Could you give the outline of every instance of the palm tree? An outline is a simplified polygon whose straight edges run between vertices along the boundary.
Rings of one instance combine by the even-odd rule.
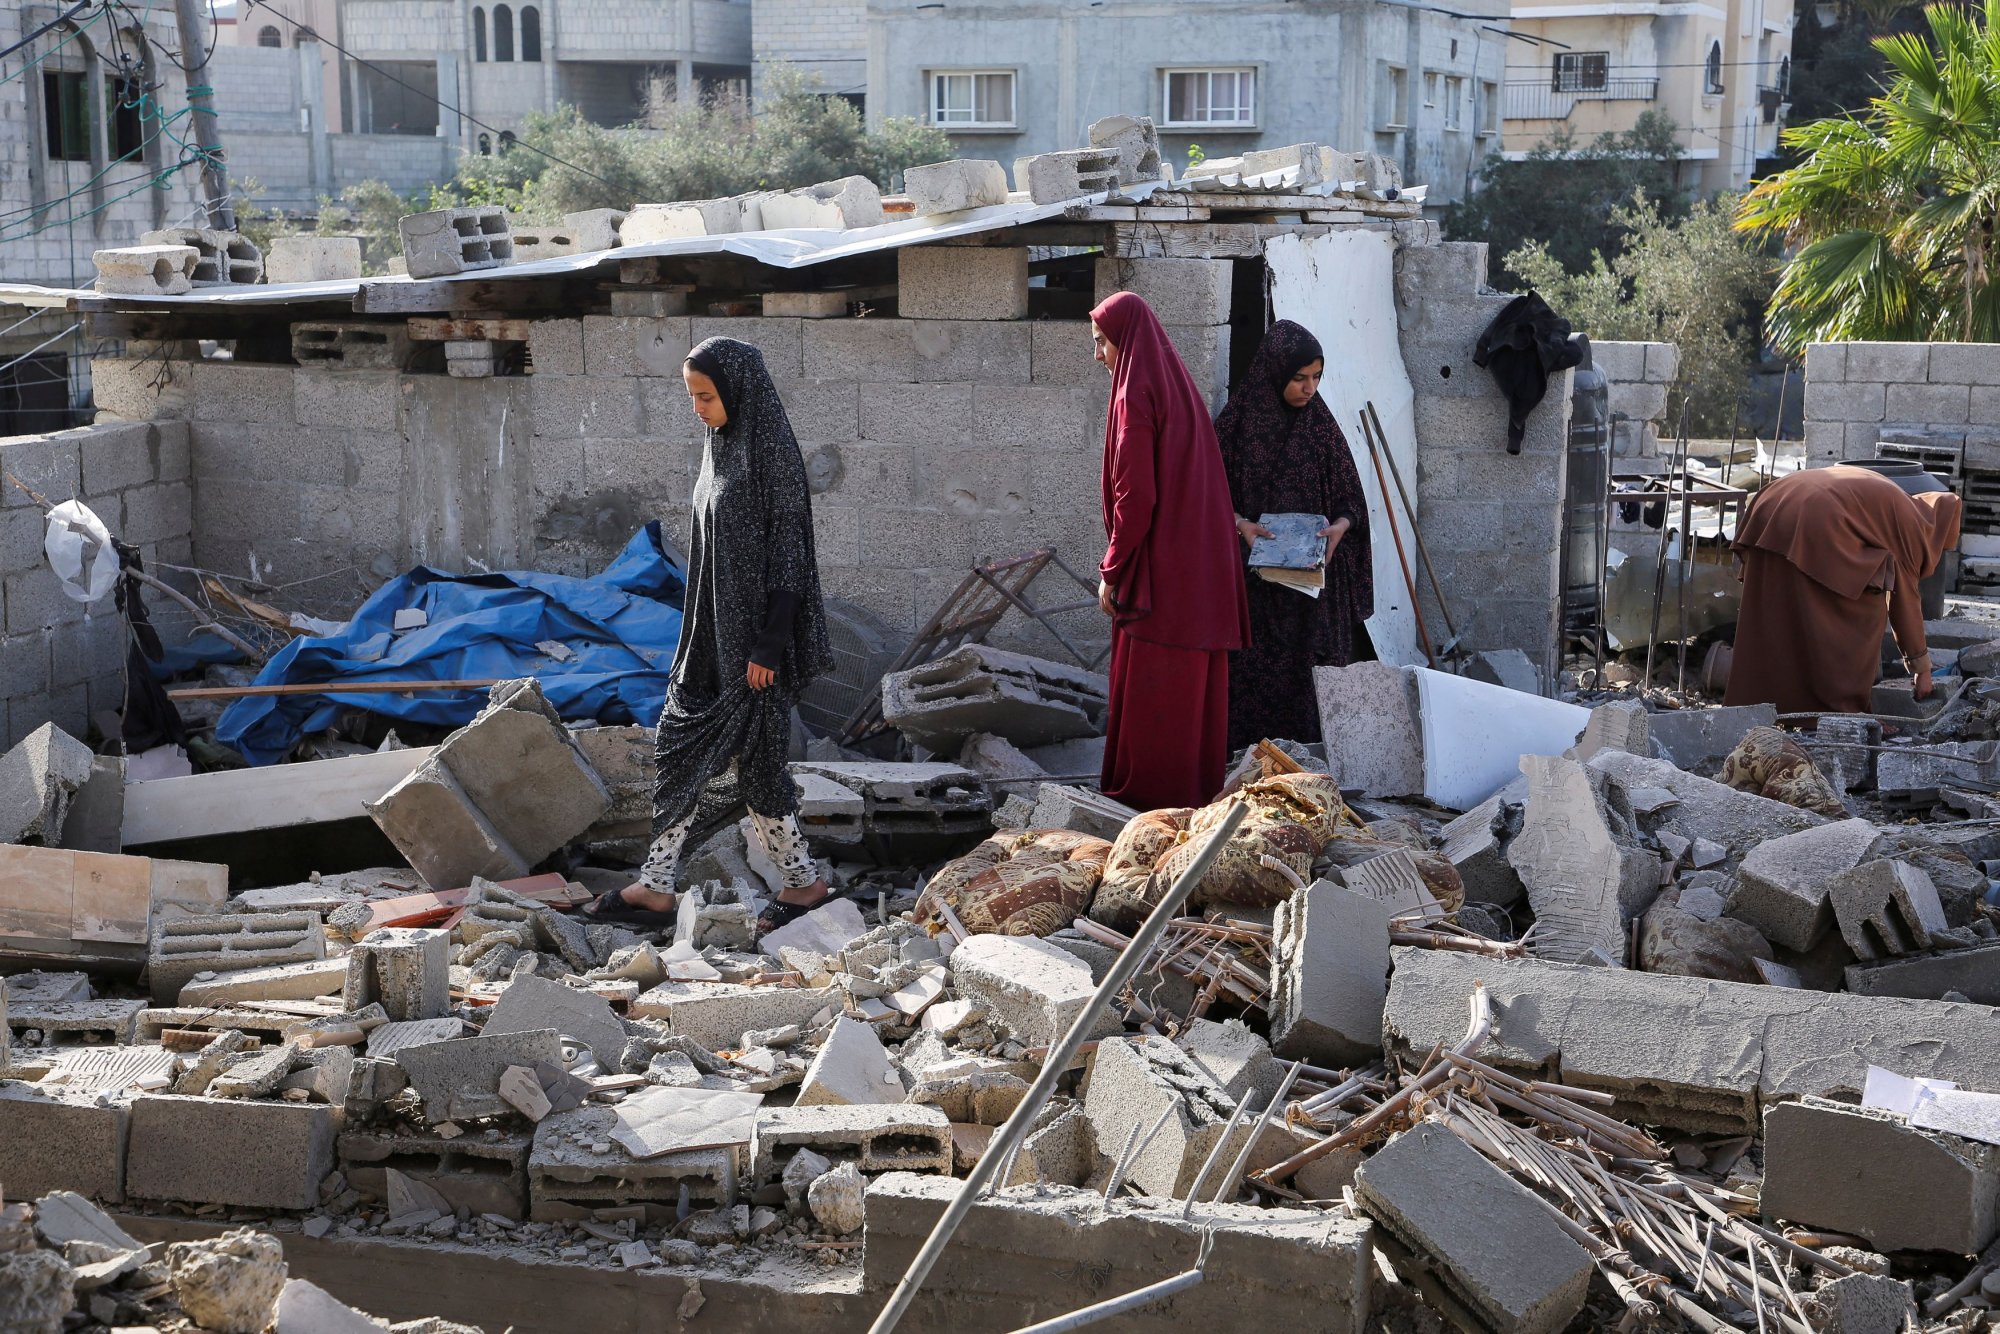
[[[1772,338],[1792,353],[1815,341],[1868,340],[2000,341],[2000,288],[1994,281],[1996,226],[2000,226],[2000,0],[1986,0],[1982,13],[1942,2],[1924,10],[1929,32],[1882,36],[1872,43],[1891,66],[1891,85],[1858,117],[1832,117],[1787,130],[1785,142],[1805,155],[1799,165],[1756,184],[1738,207],[1737,228],[1779,237],[1796,249],[1781,277],[1768,311]]]

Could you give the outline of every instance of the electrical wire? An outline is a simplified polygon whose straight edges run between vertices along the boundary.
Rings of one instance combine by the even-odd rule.
[[[14,231],[0,230],[0,243],[26,239],[101,213],[112,205],[150,188],[156,188],[189,166],[197,164],[201,158],[187,158],[140,182],[132,188],[113,196],[83,212],[72,212],[61,219],[26,230]],[[53,208],[76,196],[72,193],[63,200],[56,201],[44,207]]]
[[[382,77],[430,101],[442,111],[447,112],[497,136],[504,132],[441,100],[436,95],[403,80],[376,63],[357,56],[322,34],[314,32],[316,38],[353,63],[373,71]],[[576,172],[602,184],[616,188],[615,183],[587,169],[565,160],[527,141],[516,139],[514,147],[529,150],[555,164]],[[291,25],[294,30],[307,30],[307,26],[299,23],[274,8],[264,0],[243,0],[248,6],[269,10],[272,15]],[[1384,0],[1385,3],[1402,3],[1404,0]]]
[[[80,37],[104,15],[100,13],[81,24],[73,26],[71,31],[58,42],[47,50],[25,62],[21,69],[12,74],[0,76],[0,84],[4,84],[18,78],[23,77],[43,61],[56,54],[71,42]]]
[[[78,14],[95,4],[99,0],[80,0],[70,10],[47,22],[0,53],[0,61],[25,48],[44,34],[63,24],[71,21]]]

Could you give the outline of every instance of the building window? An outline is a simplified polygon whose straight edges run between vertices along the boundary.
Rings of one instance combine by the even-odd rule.
[[[373,61],[360,64],[358,78],[360,98],[359,132],[377,134],[436,135],[439,129],[439,115],[437,67],[433,61]]]
[[[1439,104],[1440,74],[1435,71],[1426,71],[1423,76],[1423,105],[1427,108],[1435,108]]]
[[[141,111],[146,83],[140,76],[113,76],[106,81],[108,145],[112,161],[137,160],[144,154],[145,140]]]
[[[1466,79],[1458,75],[1444,78],[1444,128],[1456,130],[1463,128]]]
[[[485,63],[488,59],[487,25],[484,7],[475,6],[472,11],[472,19],[474,58],[476,63]]]
[[[1482,80],[1479,86],[1480,103],[1478,118],[1481,136],[1489,137],[1498,134],[1500,129],[1501,111],[1500,88],[1496,82]]]
[[[1562,52],[1554,57],[1554,92],[1602,92],[1608,89],[1608,52]]]
[[[1162,71],[1164,124],[1171,127],[1252,127],[1256,121],[1256,71],[1252,68],[1218,68],[1214,69],[1170,69]]]
[[[500,153],[505,154],[515,147],[518,141],[513,131],[501,131],[498,142]]]
[[[524,6],[519,13],[520,39],[520,59],[525,62],[538,62],[542,59],[539,10],[532,6]]]
[[[293,43],[296,48],[308,42],[317,42],[319,38],[315,30],[309,26],[299,25],[294,28]]]
[[[492,156],[492,138],[486,133],[481,132],[477,137],[477,150],[480,156]]]
[[[48,155],[51,160],[87,162],[91,160],[91,147],[88,115],[87,76],[84,72],[45,71],[43,77]]]
[[[257,39],[257,46],[267,48],[282,48],[283,40],[279,29],[273,25],[267,25],[260,28]]]
[[[1712,95],[1721,94],[1724,90],[1722,78],[1722,53],[1719,41],[1712,41],[1705,63],[1705,93]]]
[[[1012,129],[1016,127],[1016,77],[1013,71],[973,71],[934,72],[930,75],[932,124],[949,129]]]
[[[1408,123],[1408,90],[1407,71],[1401,67],[1383,66],[1384,78],[1379,92],[1380,104],[1377,128],[1384,131],[1394,131],[1406,128]]]
[[[514,37],[512,11],[509,6],[503,4],[495,6],[492,12],[493,28],[493,57],[496,62],[512,62],[514,58]]]

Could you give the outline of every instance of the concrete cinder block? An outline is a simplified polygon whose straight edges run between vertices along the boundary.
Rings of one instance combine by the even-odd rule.
[[[143,1094],[132,1103],[126,1181],[127,1193],[135,1198],[245,1207],[304,1210],[317,1206],[319,1183],[333,1167],[340,1110],[321,1104]]]
[[[1410,1253],[1451,1299],[1469,1309],[1483,1328],[1532,1334],[1555,1334],[1582,1310],[1593,1266],[1590,1256],[1550,1216],[1545,1206],[1531,1193],[1442,1126],[1425,1122],[1403,1133],[1363,1164],[1356,1176],[1356,1194],[1365,1212]]]
[[[584,364],[587,374],[594,378],[625,377],[669,377],[679,382],[682,365],[692,345],[689,320],[682,318],[644,318],[592,315],[583,319]]]
[[[1862,1236],[1878,1251],[1925,1250],[1967,1255],[1981,1252],[2000,1232],[2000,1148],[1941,1133],[1914,1129],[1902,1115],[1810,1099],[1773,1106],[1764,1115],[1765,1169],[1760,1206],[1767,1217]]]
[[[609,793],[532,681],[503,683],[494,687],[487,708],[440,745],[435,758],[454,775],[470,800],[528,863],[536,863],[591,826],[609,806]]]
[[[663,240],[725,234],[754,229],[757,224],[747,218],[746,197],[735,197],[663,204],[639,204],[629,211],[620,228],[620,245],[631,246]]]
[[[1379,1050],[1389,962],[1389,926],[1395,910],[1387,904],[1324,881],[1295,893],[1278,907],[1274,931],[1271,1048],[1281,1056],[1339,1068],[1369,1060]]]
[[[1850,384],[1864,381],[1882,384],[1904,384],[1923,383],[1929,380],[1930,344],[1919,342],[1869,342],[1857,341],[1846,344],[1844,378]]]
[[[1324,737],[1329,738],[1329,760],[1343,787],[1359,789],[1367,796],[1386,797],[1420,794],[1424,790],[1423,751],[1414,684],[1403,669],[1392,664],[1371,662],[1313,670]]]
[[[449,931],[420,928],[381,928],[369,933],[353,946],[347,958],[347,970],[342,995],[344,1006],[351,1012],[379,1002],[393,1022],[444,1018],[451,1008],[449,972],[451,939]]]
[[[551,1029],[588,1047],[603,1070],[616,1071],[627,1037],[625,1028],[604,997],[537,976],[515,976],[493,1007],[481,1033],[495,1035]]]
[[[1929,375],[1933,384],[2000,385],[2000,345],[1988,343],[1935,343],[1930,346]]]
[[[1065,1035],[1095,990],[1089,967],[1070,953],[1034,938],[982,935],[971,938],[955,950],[950,961],[954,984],[961,998],[974,999],[1023,1045],[1048,1045]],[[1099,1015],[1090,1035],[1118,1031],[1119,1022],[1108,1008]]]
[[[1100,304],[1119,291],[1131,291],[1146,301],[1164,325],[1226,325],[1231,313],[1232,262],[1225,260],[1190,258],[1159,258],[1129,259],[1110,258],[1097,260],[1095,271],[1095,301]]]
[[[565,214],[562,220],[564,228],[573,240],[577,252],[586,253],[615,249],[621,244],[621,227],[628,213],[624,210],[611,208],[600,208]]]
[[[1848,991],[1863,995],[1939,999],[1950,991],[1978,1004],[2000,1005],[2000,944],[1951,951],[1942,954],[1908,957],[1848,966],[1844,974]]]
[[[588,1220],[597,1209],[643,1207],[650,1223],[673,1223],[684,1188],[691,1203],[730,1206],[736,1202],[739,1182],[738,1152],[724,1146],[635,1160],[614,1136],[618,1112],[612,1107],[588,1105],[550,1115],[537,1125],[527,1165],[530,1218],[538,1223]]]
[[[256,283],[263,279],[265,270],[264,256],[256,244],[238,232],[196,227],[175,227],[141,233],[141,245],[189,246],[197,250],[197,262],[191,277],[195,287]]]
[[[513,1109],[497,1093],[500,1076],[511,1066],[562,1068],[561,1042],[554,1028],[479,1036],[412,1045],[395,1052],[394,1059],[403,1068],[411,1085],[424,1100],[425,1115],[431,1123],[507,1114]]]
[[[1870,382],[1814,383],[1809,378],[1804,395],[1805,411],[1809,420],[1838,420],[1853,423],[1878,423],[1884,420],[1886,403],[1883,384]]]
[[[531,322],[529,326],[529,360],[535,376],[582,376],[585,372],[583,325],[581,319],[544,319]]]
[[[1176,1040],[1191,1060],[1217,1082],[1232,1104],[1246,1092],[1255,1089],[1259,1095],[1251,1105],[1264,1106],[1276,1092],[1284,1073],[1284,1065],[1273,1055],[1268,1041],[1238,1021],[1219,1022],[1196,1018]]]
[[[1005,172],[998,161],[979,159],[955,159],[949,161],[910,167],[904,173],[904,193],[912,202],[916,216],[929,216],[1007,203],[1008,190]]]
[[[371,1129],[346,1131],[337,1141],[338,1164],[353,1189],[379,1200],[388,1199],[386,1172],[392,1169],[438,1192],[455,1208],[466,1208],[471,1214],[496,1213],[511,1219],[527,1218],[527,1164],[531,1136],[521,1132],[453,1136],[450,1140],[433,1134]]]
[[[1969,419],[1970,391],[1964,384],[1892,383],[1885,387],[1884,420],[1903,422],[1919,422],[1938,425],[1963,424]]]
[[[435,754],[388,791],[379,801],[366,805],[371,818],[431,887],[438,889],[465,887],[476,877],[498,881],[527,875],[531,866],[473,803],[449,769]]]
[[[1091,146],[1119,150],[1118,179],[1123,184],[1159,179],[1163,174],[1158,135],[1153,118],[1144,116],[1113,115],[1099,119],[1089,126],[1087,137]]]
[[[933,662],[885,677],[882,686],[883,719],[910,739],[936,753],[951,753],[972,734],[994,734],[1018,745],[1036,745],[1101,734],[1109,687],[1104,676],[1060,663],[979,645],[967,645]]]
[[[1065,150],[1017,158],[1013,164],[1014,189],[1028,194],[1032,202],[1038,204],[1053,203],[1115,189],[1120,179],[1120,149],[1105,147]]]
[[[669,982],[641,994],[628,1006],[631,1017],[665,1019],[676,1035],[689,1037],[712,1049],[738,1046],[746,1032],[809,1023],[823,1010],[841,1011],[842,999],[838,992],[799,988],[755,987],[687,982]]]
[[[155,923],[147,967],[154,1000],[170,1004],[178,995],[182,986],[202,973],[222,973],[318,960],[325,957],[325,943],[319,915],[310,911],[229,915],[195,915]]]
[[[437,210],[402,216],[398,226],[409,277],[422,279],[502,266],[513,259],[511,229],[505,210],[497,206],[473,206]]]
[[[182,245],[150,245],[96,251],[92,257],[97,270],[95,286],[100,293],[143,295],[177,295],[191,291],[199,254],[193,247]]]
[[[834,1105],[759,1109],[751,1145],[753,1179],[762,1182],[778,1179],[782,1161],[798,1146],[857,1155],[859,1170],[869,1173],[899,1171],[950,1173],[952,1160],[950,1124],[940,1107],[902,1104]]]
[[[124,1199],[127,1150],[128,1110],[123,1104],[91,1095],[50,1092],[31,1084],[0,1079],[0,1121],[7,1129],[0,1137],[0,1178],[12,1196],[30,1199],[58,1190],[69,1190],[109,1204]],[[5,1043],[4,1001],[0,1001],[0,1046]]]
[[[1932,947],[1934,935],[1949,928],[1934,882],[1924,870],[1907,862],[1883,860],[1868,861],[1831,878],[1827,892],[1841,937],[1860,960],[1870,960],[1907,954]]]
[[[307,962],[245,969],[222,974],[212,979],[187,982],[179,992],[180,1002],[190,1006],[219,1006],[245,1000],[302,1000],[340,994],[350,968],[347,959],[334,958]]]
[[[877,226],[884,220],[880,191],[873,181],[863,176],[850,176],[787,192],[767,195],[761,200],[761,223],[765,229],[807,228],[850,229]]]
[[[900,317],[912,319],[1018,320],[1027,318],[1029,278],[1028,251],[1021,247],[943,247],[907,246],[898,251],[897,309]]]
[[[1803,952],[1811,950],[1832,923],[1829,899],[1832,880],[1875,854],[1881,837],[1873,823],[1859,818],[1836,822],[1765,842],[1752,849],[1740,864],[1737,889],[1729,904],[1729,914],[1756,927],[1770,942]]]
[[[355,236],[318,236],[294,235],[274,238],[264,260],[265,280],[271,284],[352,280],[362,277],[362,248],[360,238]]]
[[[413,346],[404,322],[347,321],[300,322],[291,326],[294,359],[301,365],[350,370],[402,370],[408,366]]]

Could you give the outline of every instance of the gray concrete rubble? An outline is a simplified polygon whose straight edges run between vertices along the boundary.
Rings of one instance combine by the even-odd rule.
[[[341,1002],[351,1012],[379,1002],[392,1021],[410,1021],[443,1018],[451,1005],[449,990],[450,937],[447,931],[419,928],[386,928],[370,932],[350,949]]]
[[[1424,751],[1415,686],[1405,670],[1390,663],[1366,662],[1338,668],[1315,668],[1314,681],[1324,736],[1339,738],[1334,769],[1344,788],[1358,789],[1368,796],[1390,797],[1420,794],[1424,788]]]
[[[1505,906],[1518,902],[1526,891],[1508,856],[1508,846],[1523,826],[1524,809],[1521,804],[1508,802],[1497,794],[1450,821],[1443,829],[1441,850],[1459,874],[1467,901]]]
[[[1272,1049],[1280,1056],[1336,1067],[1364,1061],[1380,1049],[1382,1004],[1386,995],[1393,907],[1382,901],[1324,881],[1297,893],[1279,907],[1275,923],[1271,1021]]]
[[[992,798],[977,774],[951,763],[836,762],[795,763],[794,772],[815,774],[862,796],[863,847],[885,865],[899,865],[938,859],[965,850],[991,829]]]
[[[0,757],[0,842],[54,846],[62,844],[65,822],[72,799],[91,779],[96,758],[89,748],[50,723],[42,725]]]
[[[147,966],[153,998],[171,1004],[186,983],[205,974],[221,975],[240,970],[315,961],[325,957],[325,942],[319,914],[298,912],[193,916],[163,921],[154,929]]]
[[[1520,765],[1530,784],[1521,831],[1508,846],[1507,858],[1522,882],[1541,929],[1533,946],[1536,956],[1558,962],[1593,962],[1620,968],[1628,962],[1629,923],[1649,905],[1659,886],[1659,857],[1639,845],[1627,821],[1602,798],[1588,769],[1572,759],[1524,755]]]
[[[1044,783],[1034,789],[1034,805],[1026,827],[1038,829],[1066,829],[1114,841],[1127,823],[1140,813],[1093,790],[1064,784]]]
[[[1651,827],[1670,831],[1690,841],[1705,840],[1721,847],[1729,857],[1740,858],[1762,843],[1826,823],[1825,818],[1769,798],[1741,791],[1685,771],[1668,762],[1609,750],[1592,758],[1590,767],[1615,779],[1628,790],[1658,788],[1669,792],[1677,803],[1656,816]]]
[[[1764,841],[1743,857],[1729,910],[1732,915],[1750,923],[1775,944],[1799,951],[1810,951],[1833,923],[1830,893],[1835,878],[1854,869],[1876,852],[1881,834],[1868,820],[1855,818]]]
[[[974,733],[994,734],[1022,747],[1102,734],[1109,686],[1106,677],[1079,668],[972,643],[930,663],[882,678],[883,719],[912,741],[936,753],[950,753]]]
[[[1936,938],[1949,929],[1934,883],[1922,869],[1904,862],[1881,859],[1864,862],[1831,878],[1827,891],[1841,937],[1861,961],[1909,954],[1931,948]]]

